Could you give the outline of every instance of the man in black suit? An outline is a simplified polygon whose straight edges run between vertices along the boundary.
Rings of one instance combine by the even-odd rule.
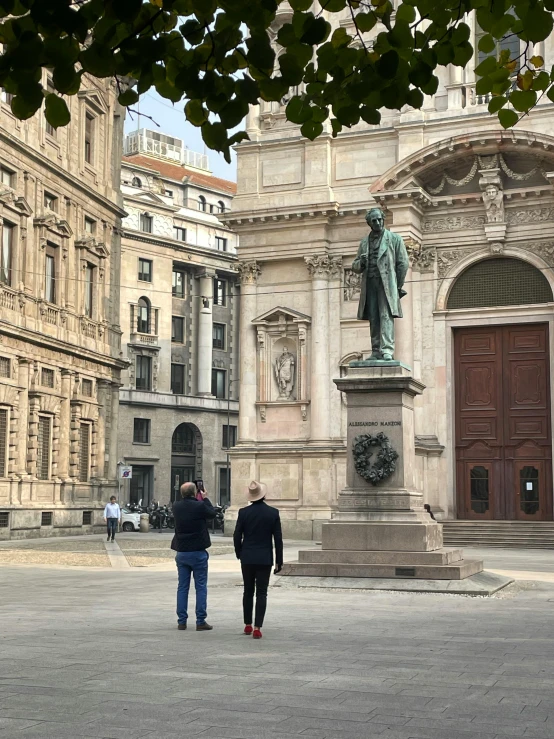
[[[175,533],[170,547],[177,552],[175,557],[178,571],[177,610],[179,630],[186,630],[188,616],[187,612],[191,573],[194,577],[196,596],[196,631],[208,631],[214,628],[206,622],[207,612],[208,548],[212,546],[206,522],[215,518],[216,513],[205,492],[202,492],[202,501],[196,500],[197,488],[193,482],[185,482],[180,489],[182,500],[174,502],[173,509],[175,524]]]
[[[248,635],[253,634],[253,638],[258,639],[262,638],[261,628],[263,624],[267,603],[267,594],[273,560],[273,542],[275,546],[276,574],[283,568],[283,544],[279,511],[265,503],[266,488],[265,484],[252,481],[248,487],[247,492],[250,505],[240,510],[234,534],[234,544],[237,558],[240,558],[244,584],[243,606],[245,627],[244,633]],[[252,618],[254,603],[254,594],[256,594],[254,629],[252,625]]]

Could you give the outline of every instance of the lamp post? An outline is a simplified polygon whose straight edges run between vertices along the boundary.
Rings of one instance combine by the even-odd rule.
[[[234,382],[238,382],[240,380],[238,378],[234,380],[229,379],[227,389],[227,424],[226,467],[227,495],[228,495],[229,503],[230,505],[230,457],[229,453],[230,447],[230,404],[231,386]]]

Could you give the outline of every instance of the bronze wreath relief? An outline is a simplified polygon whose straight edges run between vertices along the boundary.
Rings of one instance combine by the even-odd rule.
[[[357,435],[354,439],[352,451],[355,468],[358,474],[373,485],[375,485],[391,476],[394,472],[396,468],[396,461],[399,456],[397,452],[392,447],[388,438],[384,433],[380,432],[375,436],[368,434]],[[376,461],[371,463],[371,459],[374,447],[380,447]]]

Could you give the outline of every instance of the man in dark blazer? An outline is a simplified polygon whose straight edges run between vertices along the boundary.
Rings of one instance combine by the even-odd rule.
[[[175,557],[178,571],[177,610],[179,630],[186,630],[188,616],[187,612],[191,573],[194,577],[196,596],[196,631],[208,631],[214,628],[206,622],[207,612],[208,548],[212,546],[206,522],[215,518],[216,513],[205,492],[202,492],[202,501],[196,500],[197,488],[193,482],[185,482],[180,489],[182,500],[173,503],[173,511],[175,522],[175,533],[170,547],[177,552]]]
[[[283,567],[283,544],[280,517],[278,509],[271,507],[265,503],[266,485],[252,480],[247,489],[247,494],[250,505],[240,510],[234,534],[234,543],[236,555],[241,562],[244,585],[243,606],[245,627],[243,632],[248,635],[253,634],[253,638],[258,639],[262,638],[261,630],[267,606],[267,594],[273,560],[273,542],[275,546],[276,575]],[[256,595],[254,626],[252,619],[254,604],[254,595]]]

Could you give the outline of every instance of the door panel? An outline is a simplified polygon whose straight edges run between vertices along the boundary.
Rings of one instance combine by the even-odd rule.
[[[546,324],[464,329],[455,332],[456,394],[456,440],[458,516],[462,518],[541,520],[552,520],[551,443],[548,328]]]

